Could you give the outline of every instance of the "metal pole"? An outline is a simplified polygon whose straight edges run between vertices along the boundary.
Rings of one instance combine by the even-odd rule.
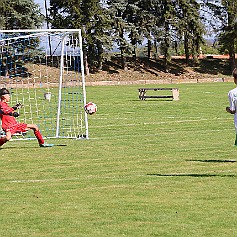
[[[48,13],[47,4],[47,0],[45,0],[45,13],[46,21],[47,29],[49,29],[49,24]],[[52,51],[51,40],[50,35],[48,36],[49,44],[50,56],[52,56]]]
[[[79,35],[79,43],[80,53],[81,69],[82,81],[83,97],[84,106],[85,106],[87,102],[86,99],[86,91],[85,78],[84,65],[83,48],[82,39],[81,30],[78,31]],[[87,140],[89,137],[88,120],[87,114],[84,110],[84,112],[85,116],[84,114],[85,123],[86,135],[85,133]]]
[[[27,32],[33,33],[31,32],[35,33],[44,32],[46,31],[45,29],[20,29],[18,30],[0,30],[0,33],[18,33],[16,32],[20,33]],[[68,32],[72,33],[70,32],[78,33],[79,30],[80,32],[80,29],[48,29],[47,28],[47,32]]]
[[[65,40],[67,36],[66,34],[65,34],[62,39],[61,51],[60,68],[60,78],[59,82],[58,99],[58,109],[57,114],[56,131],[56,135],[57,139],[59,137],[59,133],[60,119],[61,108],[62,92],[63,75],[64,71],[64,50]]]

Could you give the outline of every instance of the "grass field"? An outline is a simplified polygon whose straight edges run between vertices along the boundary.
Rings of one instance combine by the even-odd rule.
[[[157,99],[142,101],[138,99],[138,86],[121,86],[87,87],[87,100],[95,102],[99,108],[97,114],[89,116],[90,140],[49,140],[58,146],[46,149],[39,148],[36,141],[17,141],[9,142],[0,149],[1,178],[0,183],[0,237],[37,237],[46,236],[62,237],[83,236],[87,237],[118,236],[201,237],[237,237],[237,203],[237,147],[233,146],[235,137],[232,115],[226,113],[224,107],[228,105],[227,92],[234,87],[233,83],[213,83],[211,84],[184,84],[174,85],[180,89],[180,101]]]

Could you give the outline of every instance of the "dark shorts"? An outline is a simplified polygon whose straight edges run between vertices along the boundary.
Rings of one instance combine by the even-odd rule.
[[[10,127],[2,129],[6,132],[11,132],[12,135],[16,133],[20,133],[24,132],[23,133],[27,131],[28,130],[27,128],[27,124],[23,123],[18,123],[20,124],[16,124]]]

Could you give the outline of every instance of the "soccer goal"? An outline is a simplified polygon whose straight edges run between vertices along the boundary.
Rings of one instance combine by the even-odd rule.
[[[86,102],[86,93],[84,71],[81,30],[52,29],[48,30],[0,30],[0,88],[5,87],[11,91],[11,105],[18,103],[23,104],[23,108],[19,110],[20,116],[16,119],[20,122],[38,125],[44,137],[49,138],[88,138],[88,124],[87,115],[84,109]],[[28,132],[24,137],[30,139],[34,137],[34,133]]]

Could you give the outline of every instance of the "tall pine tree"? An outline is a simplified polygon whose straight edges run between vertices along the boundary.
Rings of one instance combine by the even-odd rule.
[[[188,64],[191,55],[193,57],[196,62],[197,58],[197,57],[200,52],[200,47],[203,42],[204,44],[203,34],[204,36],[204,27],[201,20],[199,12],[200,8],[200,4],[195,0],[179,0],[176,6],[177,17],[178,21],[177,26],[178,34],[180,37],[182,41],[183,38],[186,60]]]
[[[230,58],[229,61],[230,69],[231,73],[236,66],[236,63],[235,54],[237,50],[237,1],[235,0],[217,0],[214,2],[206,0],[205,0],[204,5],[212,12],[211,17],[215,20],[216,24],[212,25],[215,30],[217,34],[217,38],[219,42],[220,46],[220,49],[219,47],[221,53],[228,53]]]
[[[224,7],[225,19],[227,20],[223,22],[223,31],[220,35],[219,39],[222,44],[223,48],[228,50],[229,55],[230,59],[230,70],[233,71],[233,70],[236,66],[235,53],[236,53],[237,45],[237,1],[235,0],[223,0],[222,3]]]
[[[39,5],[35,4],[33,0],[23,0],[19,1],[9,0],[2,0],[0,8],[0,28],[3,29],[7,30],[18,29],[31,29],[38,28],[41,26],[44,19],[42,13],[41,15]]]
[[[53,28],[66,28],[81,29],[83,37],[83,48],[85,60],[86,69],[86,73],[89,74],[89,68],[94,69],[96,68],[101,69],[103,65],[103,61],[105,60],[105,51],[112,48],[112,41],[110,35],[110,19],[106,9],[104,8],[99,0],[72,0],[64,1],[54,0],[50,0],[50,5],[51,23]]]
[[[110,16],[111,19],[113,19],[112,25],[113,31],[113,36],[117,45],[118,45],[120,52],[122,64],[122,68],[127,71],[127,62],[126,57],[132,54],[133,48],[129,40],[128,39],[128,34],[133,31],[134,27],[134,24],[130,23],[128,20],[128,10],[129,0],[114,0],[112,1],[107,1],[108,9]]]

